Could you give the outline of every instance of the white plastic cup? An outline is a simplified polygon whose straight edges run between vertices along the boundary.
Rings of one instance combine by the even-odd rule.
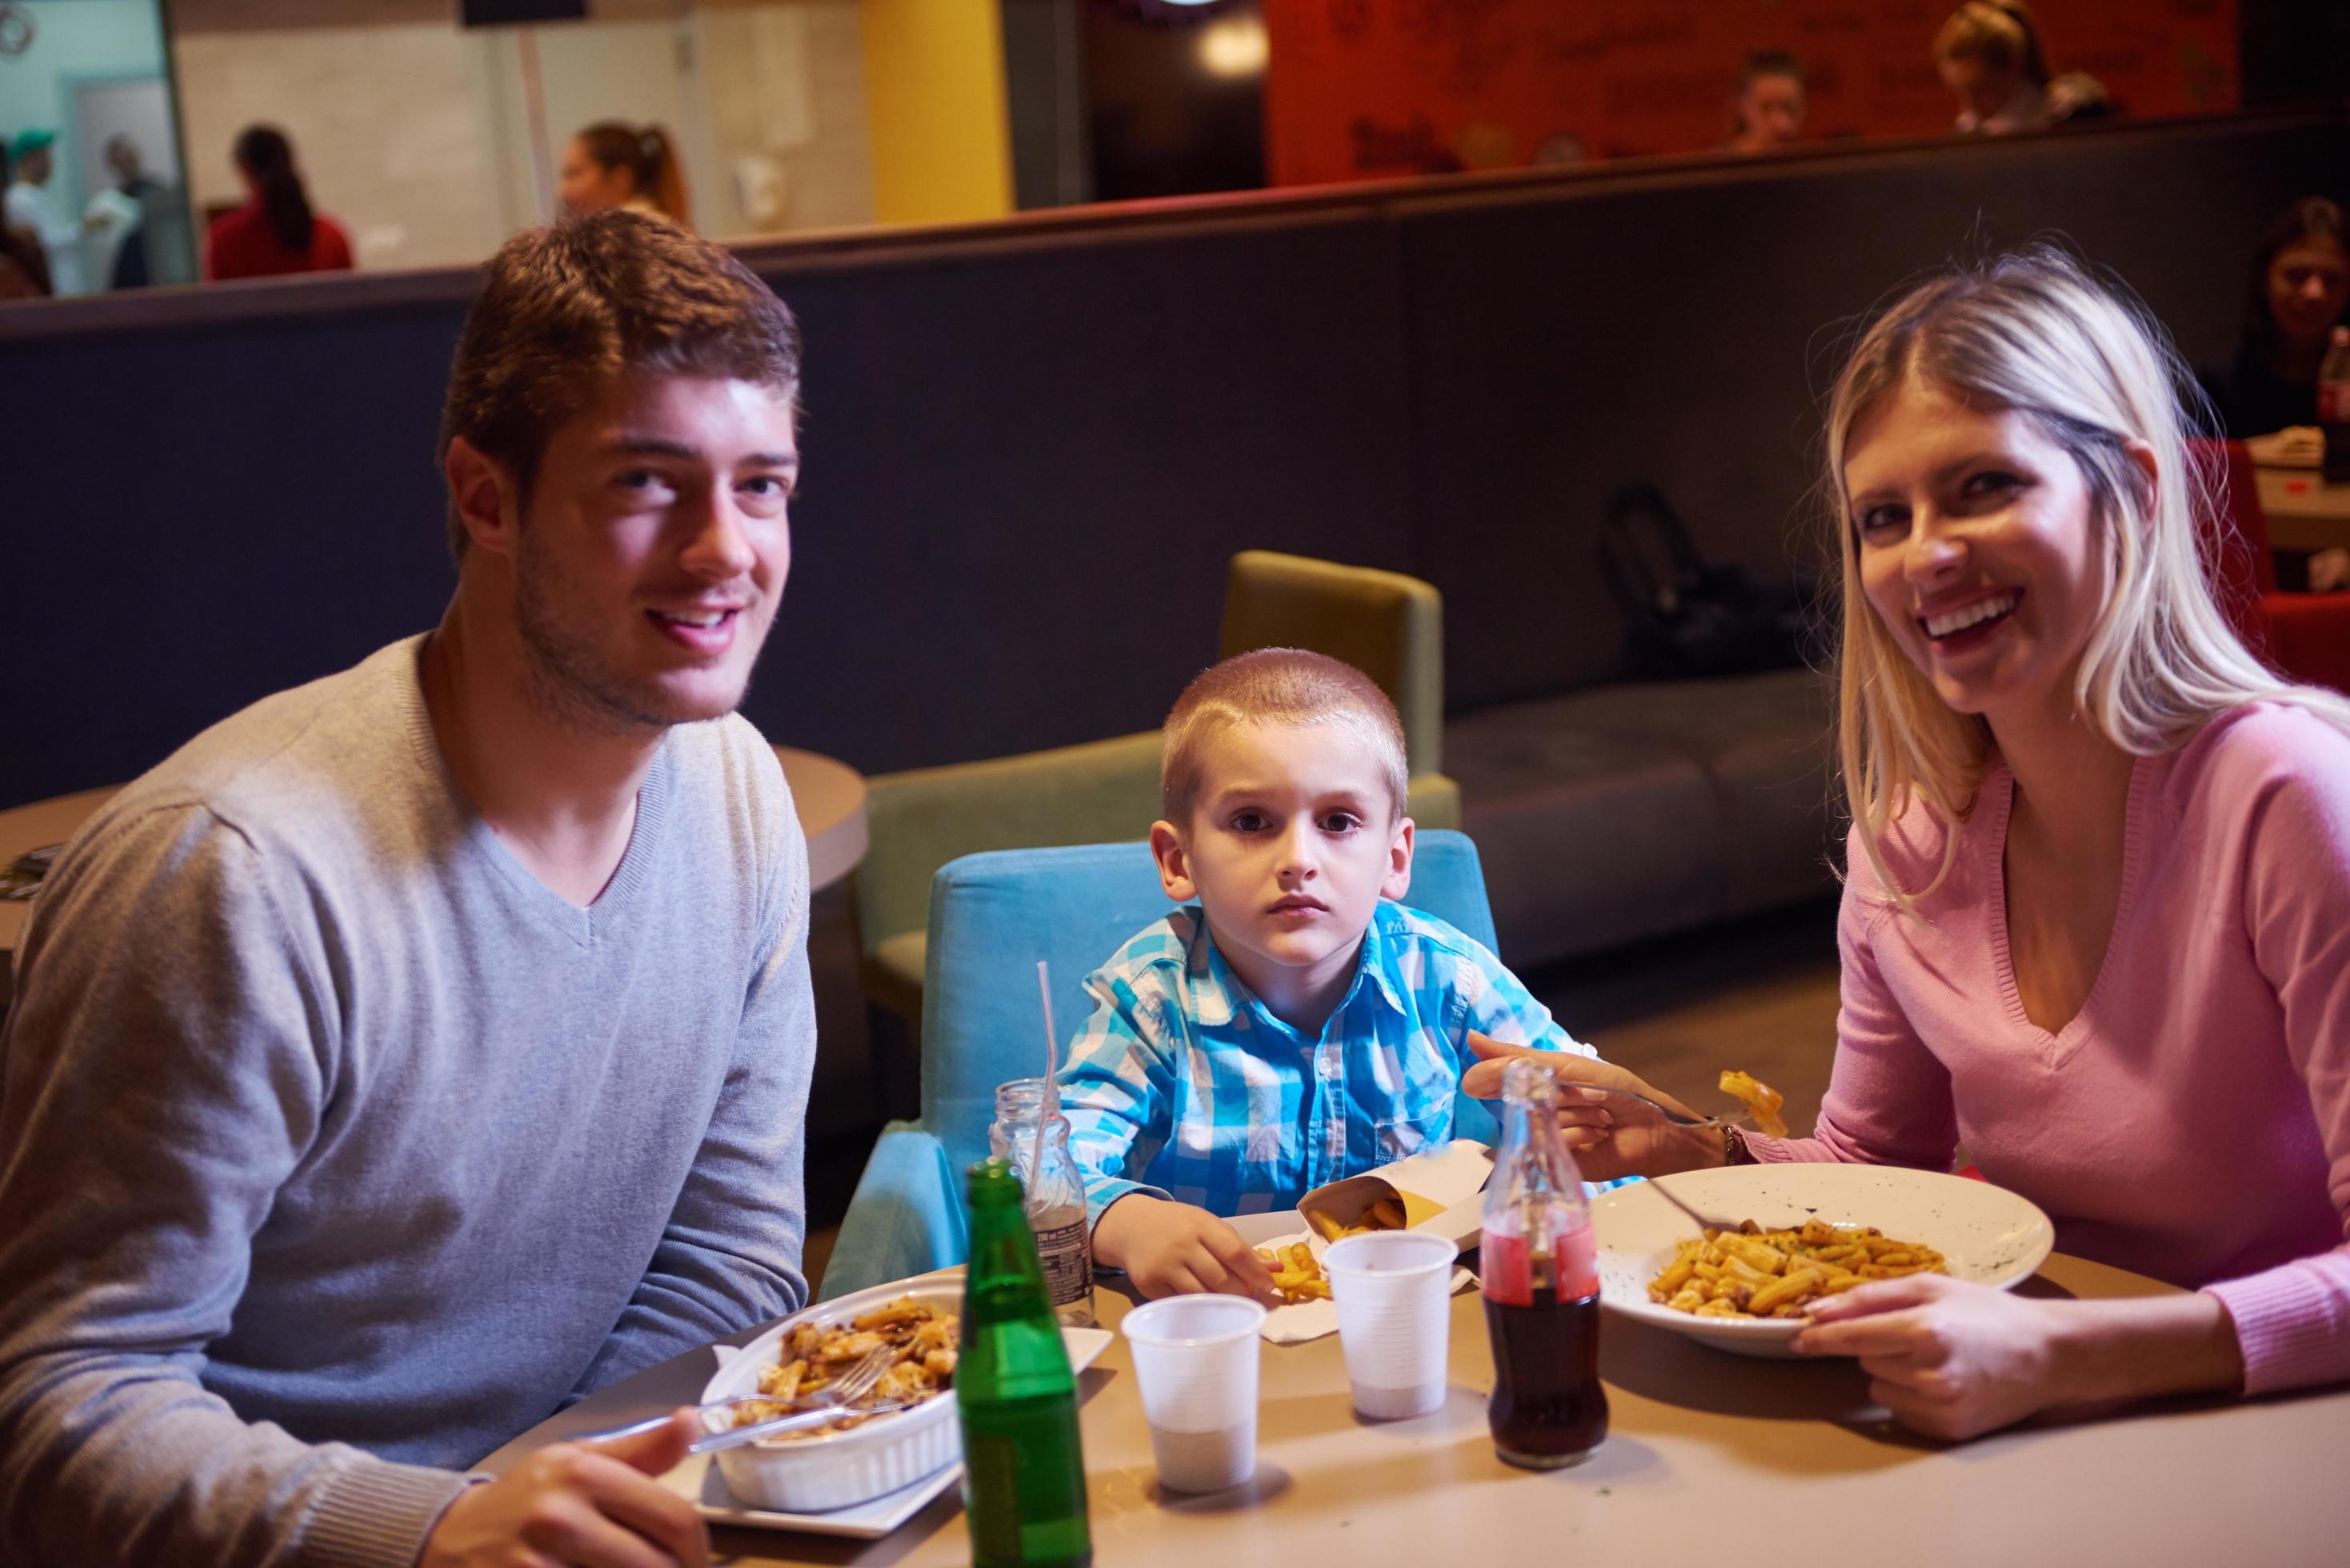
[[[1259,1373],[1259,1333],[1267,1309],[1254,1301],[1234,1296],[1187,1294],[1149,1303],[1128,1312],[1120,1325],[1130,1350],[1161,1486],[1175,1492],[1213,1492],[1242,1485],[1255,1474]]]
[[[1342,1346],[1356,1411],[1369,1419],[1399,1419],[1429,1414],[1444,1403],[1448,1372],[1451,1288],[1458,1245],[1445,1237],[1404,1230],[1350,1236],[1332,1244],[1322,1258],[1336,1303]]]

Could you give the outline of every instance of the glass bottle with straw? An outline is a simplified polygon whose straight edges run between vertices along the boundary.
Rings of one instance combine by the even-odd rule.
[[[1059,1109],[1056,1064],[1057,1044],[1053,1023],[1047,964],[1037,964],[1047,1046],[1044,1077],[1007,1081],[996,1090],[996,1118],[990,1130],[991,1152],[1011,1163],[1022,1179],[1024,1212],[1033,1231],[1055,1315],[1066,1326],[1090,1327],[1094,1323],[1090,1248],[1083,1185],[1069,1147],[1070,1125]]]

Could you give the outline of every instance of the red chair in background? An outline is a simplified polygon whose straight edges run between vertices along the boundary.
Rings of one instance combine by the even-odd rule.
[[[2206,476],[2224,483],[2229,515],[2199,520],[2216,544],[2212,587],[2226,614],[2251,649],[2293,680],[2350,691],[2350,593],[2305,594],[2280,592],[2251,454],[2241,441],[2189,441],[2189,460],[2201,466]]]

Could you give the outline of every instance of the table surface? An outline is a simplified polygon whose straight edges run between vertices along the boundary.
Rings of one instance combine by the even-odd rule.
[[[2265,514],[2272,547],[2293,549],[2318,549],[2350,545],[2350,484],[2325,485],[2317,469],[2260,467],[2255,470],[2261,504]]]
[[[116,793],[120,786],[112,785],[45,800],[0,812],[0,869],[26,851],[68,839],[86,819]],[[0,901],[0,952],[12,952],[17,945],[31,908],[29,901]]]
[[[776,744],[773,749],[782,766],[807,845],[811,891],[822,889],[844,878],[863,858],[869,843],[866,813],[867,784],[863,775],[845,763],[812,753]]]
[[[1546,1475],[1519,1470],[1495,1459],[1484,1415],[1492,1372],[1479,1296],[1453,1301],[1450,1399],[1429,1417],[1368,1424],[1352,1416],[1337,1338],[1263,1350],[1259,1473],[1249,1488],[1202,1499],[1160,1495],[1123,1337],[1080,1380],[1096,1560],[1107,1566],[1277,1563],[1333,1546],[1366,1563],[1577,1560],[1615,1563],[1857,1565],[2225,1563],[2296,1564],[2342,1561],[2341,1457],[2350,1450],[2350,1389],[2253,1401],[2175,1401],[2102,1420],[2033,1426],[1949,1449],[1902,1433],[1868,1403],[1866,1378],[1850,1362],[1764,1362],[1711,1349],[1670,1332],[1610,1315],[1603,1325],[1602,1370],[1611,1406],[1611,1438],[1586,1465]],[[889,1538],[873,1543],[729,1527],[712,1530],[719,1560],[734,1563],[966,1564],[970,1550],[952,1489]],[[491,1455],[484,1468],[501,1471],[542,1443],[696,1399],[713,1366],[707,1351],[678,1358],[601,1392]],[[2089,1298],[2168,1293],[2171,1287],[2085,1261],[2053,1256],[2023,1291]],[[1114,1328],[1128,1303],[1108,1288],[1096,1293],[1103,1325]]]
[[[855,769],[830,757],[779,745],[773,748],[783,768],[808,846],[812,891],[844,878],[863,857],[868,842],[865,811],[866,782]],[[29,849],[65,841],[121,786],[107,786],[0,811],[0,868]],[[0,952],[16,949],[31,907],[27,902],[0,901]]]

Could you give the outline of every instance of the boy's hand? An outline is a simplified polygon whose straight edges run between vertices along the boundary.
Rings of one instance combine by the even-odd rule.
[[[1133,1192],[1118,1199],[1103,1212],[1094,1230],[1094,1251],[1097,1262],[1123,1270],[1144,1295],[1151,1298],[1181,1293],[1227,1293],[1263,1300],[1272,1296],[1272,1275],[1231,1224],[1199,1208]]]
[[[1617,1087],[1644,1095],[1686,1116],[1699,1115],[1627,1071],[1603,1061],[1569,1053],[1506,1044],[1471,1030],[1465,1042],[1478,1060],[1462,1076],[1462,1092],[1474,1098],[1492,1099],[1502,1096],[1503,1073],[1510,1060],[1522,1056],[1538,1060],[1550,1068],[1560,1084],[1559,1125],[1586,1179],[1597,1181],[1632,1175],[1655,1176],[1723,1164],[1723,1137],[1717,1129],[1677,1127],[1640,1101],[1591,1091]]]

